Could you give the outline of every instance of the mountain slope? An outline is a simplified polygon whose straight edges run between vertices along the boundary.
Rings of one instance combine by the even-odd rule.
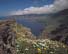
[[[42,34],[43,39],[44,37],[51,38],[49,39],[60,41],[66,44],[68,44],[68,9],[64,10],[60,12],[56,13],[56,15],[51,16],[55,18],[50,18],[56,20],[59,25],[56,27],[55,26],[55,30],[53,27],[53,30],[46,31],[49,29],[45,29],[43,33]],[[51,26],[50,29],[52,29]],[[47,37],[46,35],[47,33]],[[53,21],[53,23],[54,23],[54,22]],[[55,25],[56,25],[56,24],[55,23]],[[53,24],[53,26],[54,26],[54,25]]]

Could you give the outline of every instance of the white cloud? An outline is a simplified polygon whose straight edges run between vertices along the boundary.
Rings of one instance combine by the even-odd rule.
[[[67,9],[68,7],[68,0],[55,0],[53,4],[47,5],[41,6],[43,7],[32,7],[26,8],[23,10],[12,11],[8,14],[13,15],[18,15],[31,14],[45,14],[54,13],[60,11],[64,9]]]

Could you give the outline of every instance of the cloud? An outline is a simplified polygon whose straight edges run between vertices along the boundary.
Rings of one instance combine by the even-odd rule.
[[[32,14],[45,14],[54,13],[68,8],[68,0],[54,0],[54,3],[49,5],[45,5],[41,7],[33,7],[25,8],[24,10],[20,10],[12,11],[8,14],[13,15],[19,15]]]

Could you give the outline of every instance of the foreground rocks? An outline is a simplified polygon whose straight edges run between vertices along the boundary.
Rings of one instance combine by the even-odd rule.
[[[1,21],[0,24],[0,54],[16,54],[15,47],[15,32],[13,30],[13,26],[15,25],[13,25],[15,21],[13,20],[3,20],[5,21]]]

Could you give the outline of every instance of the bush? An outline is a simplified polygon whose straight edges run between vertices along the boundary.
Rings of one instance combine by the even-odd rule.
[[[50,39],[40,40],[41,39],[36,40],[24,39],[20,38],[22,39],[18,38],[16,41],[17,49],[17,54],[68,54],[68,50],[67,46],[66,46],[62,43],[56,41],[48,40]]]

